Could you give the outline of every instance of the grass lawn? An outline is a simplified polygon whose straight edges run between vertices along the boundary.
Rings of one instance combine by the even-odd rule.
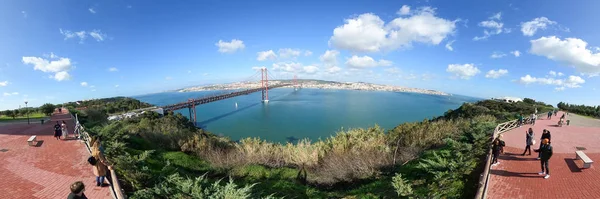
[[[4,115],[0,115],[0,121],[4,121],[19,120],[27,119],[27,117],[26,115],[15,117],[14,119],[11,117]],[[36,112],[34,113],[29,113],[29,118],[32,119],[36,119],[48,117],[42,113]]]

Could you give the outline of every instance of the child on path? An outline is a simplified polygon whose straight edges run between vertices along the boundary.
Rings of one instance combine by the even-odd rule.
[[[64,139],[68,139],[68,131],[66,122],[63,120],[61,125],[61,129],[63,136],[64,134]]]
[[[60,138],[62,135],[61,126],[58,121],[57,121],[55,125],[54,126],[54,137],[58,140],[60,140]]]
[[[551,136],[550,131],[549,131],[545,129],[544,128],[543,133],[541,137],[540,144],[540,148],[538,148],[538,150],[542,147],[543,143],[543,140],[547,139],[550,143],[551,139]],[[538,156],[537,160],[541,159],[541,153],[539,153]]]
[[[69,194],[67,199],[88,199],[84,193],[85,189],[85,186],[83,182],[82,181],[78,181],[70,185],[70,194]]]
[[[542,139],[542,144],[539,150],[540,155],[541,159],[540,158],[541,165],[541,167],[542,171],[538,174],[540,175],[544,175],[545,173],[544,179],[548,179],[550,177],[549,166],[549,160],[553,154],[553,150],[551,145],[550,144],[549,139],[544,139],[543,141]]]

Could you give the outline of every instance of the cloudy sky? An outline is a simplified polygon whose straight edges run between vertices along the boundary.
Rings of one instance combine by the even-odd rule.
[[[225,0],[187,1],[83,0],[35,1],[6,0],[0,10],[0,110],[14,108],[26,101],[35,107],[46,102],[58,103],[75,100],[120,95],[130,96],[196,85],[246,80],[255,74],[256,67],[267,67],[275,78],[291,78],[295,74],[300,77],[344,81],[360,81],[431,89],[478,97],[529,97],[555,104],[560,101],[600,105],[600,47],[599,27],[592,19],[600,18],[600,1],[579,1],[571,2],[556,0],[534,1],[503,0],[495,1],[450,1],[440,0],[398,1],[365,0],[347,1],[241,1]]]

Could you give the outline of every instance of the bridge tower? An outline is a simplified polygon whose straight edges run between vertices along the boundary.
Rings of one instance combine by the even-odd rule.
[[[262,91],[262,100],[264,103],[268,103],[269,99],[268,98],[268,72],[266,67],[261,69],[261,82],[263,90]]]
[[[297,75],[296,74],[294,75],[293,84],[294,90],[298,90],[299,88],[299,87],[297,79]]]
[[[197,124],[197,117],[195,104],[194,99],[188,99],[188,104],[189,104],[188,108],[189,112],[189,120],[193,122],[194,126],[198,125]]]

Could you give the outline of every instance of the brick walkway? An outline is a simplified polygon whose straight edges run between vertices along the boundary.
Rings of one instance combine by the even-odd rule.
[[[95,187],[95,177],[92,172],[92,167],[85,161],[89,155],[85,146],[82,142],[75,140],[56,140],[53,136],[53,126],[55,122],[65,120],[72,135],[74,123],[69,114],[56,114],[51,117],[53,121],[43,125],[37,124],[19,124],[0,126],[0,175],[4,184],[0,187],[0,198],[21,198],[25,199],[36,198],[66,198],[70,191],[69,188],[70,184],[76,181],[83,181],[86,187],[85,194],[90,198],[112,198],[109,187]],[[28,146],[27,139],[32,135],[37,135],[38,147]]]
[[[600,198],[600,170],[596,168],[597,164],[588,169],[581,169],[583,164],[580,160],[575,160],[576,147],[586,147],[584,151],[592,160],[600,161],[600,128],[594,127],[570,126],[556,127],[558,120],[562,113],[557,116],[548,121],[544,116],[535,126],[526,125],[503,134],[506,143],[505,154],[500,156],[499,160],[500,164],[492,168],[487,197],[492,199],[499,198],[557,198],[564,199],[571,198],[575,199],[586,198]],[[537,154],[533,150],[538,148],[543,128],[551,131],[554,153],[549,163],[551,177],[546,179],[536,173],[541,171],[540,161],[536,160]],[[532,156],[521,156],[525,146],[525,131],[532,126],[537,144],[532,147]]]

